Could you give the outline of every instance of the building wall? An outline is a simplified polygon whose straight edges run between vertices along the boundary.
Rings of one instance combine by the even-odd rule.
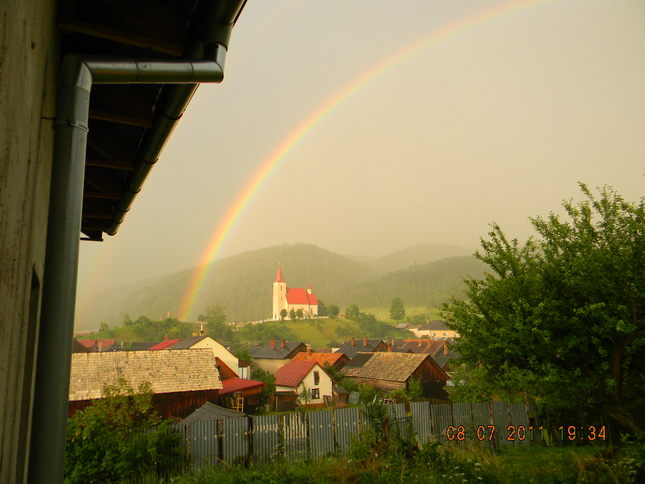
[[[191,349],[208,348],[212,350],[215,357],[219,358],[232,370],[239,376],[240,374],[239,359],[237,358],[227,349],[223,345],[212,338],[208,337],[203,339],[191,347]]]
[[[281,318],[280,313],[283,308],[288,310],[286,300],[286,282],[273,282],[273,319],[278,320]]]
[[[319,405],[324,403],[324,396],[332,397],[332,382],[330,378],[320,366],[315,366],[305,377],[297,388],[282,386],[276,386],[276,391],[295,391],[299,394],[301,394],[305,388],[309,390],[318,389],[319,391],[319,398],[311,400],[308,404],[311,405]],[[314,371],[318,371],[320,378],[319,383],[315,384]]]
[[[253,358],[253,366],[262,369],[271,373],[275,374],[278,369],[290,361],[289,359],[271,359]]]
[[[0,482],[22,482],[26,480],[25,468],[28,456],[32,401],[35,351],[38,328],[41,289],[43,277],[53,143],[53,120],[55,113],[56,76],[58,68],[57,49],[58,36],[55,27],[55,2],[43,0],[1,0],[0,5],[0,261]]]

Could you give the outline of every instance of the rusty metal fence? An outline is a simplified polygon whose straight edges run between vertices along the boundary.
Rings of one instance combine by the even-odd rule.
[[[284,459],[290,462],[306,458],[318,458],[331,454],[347,452],[351,444],[369,425],[367,414],[361,407],[347,408],[250,417],[216,419],[175,425],[169,430],[180,433],[180,441],[185,449],[187,466],[193,470],[221,462],[241,464],[267,462],[278,459]],[[434,441],[466,445],[480,443],[495,449],[504,446],[527,445],[541,437],[540,428],[535,425],[535,408],[531,404],[495,402],[489,403],[456,403],[434,404],[427,402],[413,402],[408,405],[404,404],[386,405],[384,409],[390,429],[396,429],[402,437],[416,436],[421,444]]]

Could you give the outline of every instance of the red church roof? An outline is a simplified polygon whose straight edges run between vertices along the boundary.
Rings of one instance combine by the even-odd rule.
[[[284,282],[280,265],[278,265],[275,282]]]
[[[289,305],[290,304],[318,305],[317,299],[313,291],[309,292],[302,288],[287,288],[286,298]]]

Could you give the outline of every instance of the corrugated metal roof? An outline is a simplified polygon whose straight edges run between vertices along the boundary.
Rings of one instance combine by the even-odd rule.
[[[222,395],[260,386],[265,386],[266,384],[262,382],[258,381],[244,379],[238,378],[230,378],[222,381],[223,389],[219,393],[219,395]]]
[[[238,418],[247,416],[243,413],[222,407],[209,402],[207,402],[197,409],[181,421],[179,425],[187,425],[197,421],[214,420],[220,418]]]
[[[217,369],[215,357],[209,348],[187,351],[128,351],[92,353],[74,353],[72,357],[69,396],[69,400],[84,400],[102,398],[105,385],[113,385],[122,377],[135,389],[146,382],[151,384],[153,393],[166,393],[184,391],[216,390],[223,388]]]
[[[300,384],[307,374],[315,367],[322,368],[314,361],[297,361],[293,360],[279,368],[275,375],[276,379],[275,383],[277,386],[296,387]]]

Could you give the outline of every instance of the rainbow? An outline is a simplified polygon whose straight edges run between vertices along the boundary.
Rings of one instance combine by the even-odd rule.
[[[323,103],[307,116],[305,120],[290,133],[261,165],[238,194],[216,227],[183,296],[178,316],[180,320],[187,320],[199,298],[204,280],[208,272],[209,264],[213,259],[258,189],[281,160],[285,159],[306,134],[312,130],[324,120],[339,106],[371,82],[393,68],[421,51],[470,28],[525,8],[555,1],[556,0],[521,0],[517,1],[508,1],[486,9],[452,23],[413,42],[358,76],[328,98]]]

